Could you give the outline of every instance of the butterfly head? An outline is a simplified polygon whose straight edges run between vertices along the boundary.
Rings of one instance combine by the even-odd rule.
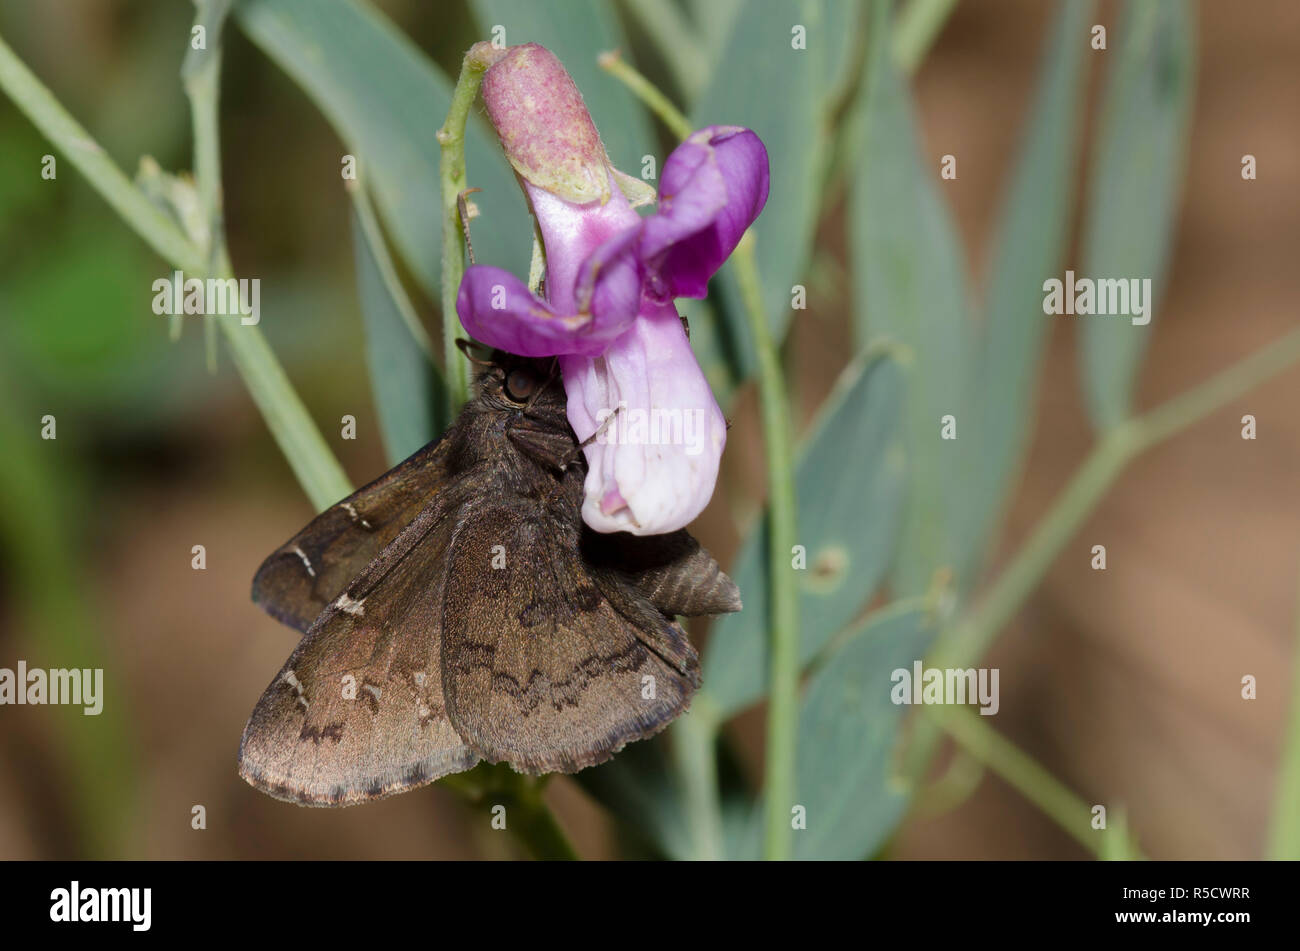
[[[525,478],[528,465],[537,464],[557,475],[562,475],[581,454],[567,418],[567,399],[556,358],[527,358],[495,350],[484,356],[470,353],[468,347],[461,348],[477,367],[476,398],[466,405],[455,425],[453,459],[456,468],[486,463],[502,471],[518,470]]]
[[[495,409],[520,412],[533,417],[565,417],[566,397],[557,360],[553,358],[525,358],[497,350],[492,352],[491,359],[482,364],[477,380],[478,397]]]

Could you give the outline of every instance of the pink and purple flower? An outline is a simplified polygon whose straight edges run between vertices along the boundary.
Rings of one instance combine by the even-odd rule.
[[[533,294],[525,282],[501,268],[478,264],[467,269],[458,292],[457,311],[466,330],[483,343],[524,356],[558,356],[568,397],[568,417],[579,440],[597,437],[585,450],[589,465],[583,519],[597,531],[655,534],[681,529],[701,512],[713,494],[727,425],[690,346],[672,300],[678,297],[704,298],[709,281],[762,209],[769,192],[767,150],[752,130],[714,125],[691,134],[663,165],[656,211],[642,218],[624,192],[637,193],[637,186],[612,167],[575,85],[557,59],[540,45],[511,47],[484,75],[483,96],[490,117],[530,200],[546,256],[545,299]]]

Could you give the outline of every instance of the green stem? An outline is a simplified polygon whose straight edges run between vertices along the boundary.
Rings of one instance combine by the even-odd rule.
[[[790,811],[795,799],[795,743],[798,719],[799,621],[798,591],[790,560],[796,540],[796,498],[793,468],[794,455],[789,420],[789,403],[779,356],[765,314],[752,233],[746,233],[731,257],[758,358],[760,404],[769,487],[768,581],[772,608],[772,619],[764,792],[765,816],[764,856],[770,860],[786,860],[791,855],[792,837]]]
[[[542,860],[574,860],[579,857],[562,829],[541,797],[548,777],[532,777],[517,773],[506,765],[482,763],[470,771],[445,777],[438,786],[453,791],[474,808],[492,817],[492,807],[504,806],[506,826],[534,858]]]
[[[709,696],[702,689],[694,696],[689,712],[674,723],[672,748],[678,778],[681,784],[690,837],[694,850],[690,858],[698,860],[717,860],[724,857],[723,833],[717,764],[715,749],[719,726],[718,716]]]
[[[1120,822],[1100,835],[1090,827],[1090,806],[1057,780],[1032,758],[994,730],[976,713],[966,708],[924,707],[931,720],[950,734],[965,751],[1001,777],[1090,852],[1099,857],[1117,853],[1140,859],[1136,845],[1128,841],[1126,823]],[[1112,836],[1125,840],[1119,847],[1105,841]]]
[[[224,22],[231,6],[231,0],[197,0],[196,25],[204,27],[205,49],[188,49],[181,71],[182,84],[190,102],[194,156],[194,172],[200,207],[206,226],[202,251],[209,257],[204,271],[211,274],[215,269],[215,262],[225,251],[223,199],[220,153],[219,101],[222,54],[221,39]]]
[[[546,861],[576,861],[579,857],[551,811],[536,792],[521,796],[505,796],[511,804],[508,808],[511,824],[517,838],[535,859]]]
[[[1137,422],[1138,435],[1144,449],[1176,434],[1190,425],[1248,392],[1256,386],[1300,361],[1300,329],[1286,334],[1209,379],[1174,397],[1140,417]]]
[[[977,606],[956,629],[943,653],[955,664],[981,656],[999,631],[1011,618],[1060,552],[1130,460],[1141,450],[1132,424],[1109,431],[1090,454],[1046,516],[1038,523],[1030,537]]]
[[[242,324],[237,317],[209,318],[219,320],[237,370],[295,476],[315,508],[321,511],[352,493],[351,483],[287,377],[283,368],[258,327]],[[224,279],[234,277],[228,261],[223,261],[224,266],[217,276]]]
[[[630,64],[623,59],[617,50],[600,54],[597,65],[626,85],[678,139],[686,139],[693,131],[689,120],[663,93]]]
[[[1270,839],[1270,858],[1277,860],[1300,860],[1300,598],[1298,598],[1295,626],[1295,640],[1292,665],[1290,718],[1287,726],[1279,772]]]
[[[461,72],[453,92],[448,114],[437,135],[440,146],[440,175],[443,218],[441,292],[445,374],[447,394],[447,419],[454,419],[469,395],[470,382],[467,364],[455,344],[460,332],[456,308],[456,299],[465,269],[464,251],[457,197],[468,188],[464,146],[466,123],[485,71],[502,54],[488,43],[479,42],[465,54]]]
[[[1109,487],[1134,457],[1156,444],[1171,437],[1300,360],[1300,331],[1296,329],[1209,379],[1139,417],[1116,425],[1106,431],[1050,510],[973,609],[935,649],[934,666],[966,667],[983,655],[1002,628],[1011,619]],[[907,773],[918,778],[933,753],[938,731],[930,720],[919,721],[907,757]]]

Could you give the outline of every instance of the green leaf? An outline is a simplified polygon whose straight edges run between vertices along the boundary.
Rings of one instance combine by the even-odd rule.
[[[1111,33],[1121,44],[1106,57],[1115,59],[1107,88],[1092,163],[1083,245],[1083,272],[1077,276],[1098,279],[1150,279],[1151,296],[1146,301],[1148,318],[1163,291],[1184,171],[1195,74],[1194,6],[1177,0],[1128,2],[1119,28]],[[1131,412],[1134,380],[1154,324],[1134,325],[1127,316],[1078,316],[1083,325],[1082,369],[1090,417],[1100,430],[1122,422]]]
[[[908,800],[907,786],[895,775],[894,760],[906,707],[891,702],[891,672],[901,668],[910,672],[915,661],[923,658],[937,631],[924,610],[897,604],[874,614],[845,644],[830,654],[812,675],[806,688],[799,719],[795,804],[804,808],[807,826],[794,834],[794,858],[858,860],[876,853],[902,817]],[[762,822],[760,805],[734,847],[736,858],[756,858],[760,850]]]
[[[399,253],[428,296],[437,301],[441,232],[437,133],[450,104],[451,84],[432,62],[387,20],[368,5],[350,0],[244,0],[235,11],[245,33],[301,86],[357,157],[362,179],[368,181]],[[470,184],[484,189],[473,198],[480,212],[473,238],[477,259],[526,275],[532,235],[523,199],[495,139],[478,121],[467,128],[467,163]]]
[[[1042,312],[1042,284],[1049,278],[1059,275],[1068,235],[1080,105],[1089,46],[1085,39],[1096,6],[1091,0],[1065,0],[1048,37],[1037,89],[1011,185],[1001,208],[986,297],[978,393],[978,428],[960,435],[976,437],[980,451],[971,455],[969,503],[958,514],[958,552],[980,553],[999,514],[1024,450],[1033,419],[1034,387],[1051,318]]]
[[[778,345],[790,324],[792,287],[806,275],[830,144],[828,109],[845,57],[845,37],[854,34],[858,13],[856,5],[828,0],[751,0],[734,20],[726,48],[705,91],[689,113],[695,128],[713,124],[746,126],[758,133],[769,153],[772,186],[766,207],[753,228],[766,315]],[[721,401],[728,400],[729,390],[754,373],[756,360],[750,332],[739,307],[739,294],[728,266],[720,277],[729,303],[724,324],[692,341],[702,363],[726,367],[726,377],[716,374],[712,381]],[[802,27],[806,48],[794,49],[794,27]]]
[[[861,357],[845,370],[807,441],[796,469],[799,538],[806,551],[806,569],[800,571],[801,662],[811,659],[864,608],[888,566],[895,539],[904,491],[904,465],[898,430],[905,376],[893,359],[882,357],[870,361]],[[733,572],[746,605],[743,611],[716,619],[704,660],[702,678],[713,704],[726,717],[763,696],[768,668],[770,611],[764,581],[766,519],[747,536]]]
[[[962,440],[963,426],[974,430],[970,394],[975,353],[971,323],[968,318],[962,250],[948,209],[937,187],[938,158],[920,148],[909,96],[890,53],[887,5],[877,4],[872,25],[865,94],[861,99],[859,166],[852,184],[850,246],[855,275],[855,328],[860,345],[875,340],[890,340],[910,354],[905,426],[911,483],[894,575],[895,594],[910,595],[926,589],[935,570],[948,565],[961,573],[955,524],[966,502],[962,493],[967,481],[963,457],[972,438]],[[958,439],[941,439],[942,418],[955,416]]]
[[[402,289],[364,192],[356,189],[352,221],[354,251],[358,291],[365,329],[367,365],[387,457],[391,465],[403,460],[436,437],[449,424],[443,413],[443,381],[431,359],[431,345]]]
[[[599,67],[596,58],[603,52],[627,48],[627,40],[608,0],[566,0],[562,3],[539,3],[534,0],[472,0],[471,4],[484,39],[490,38],[491,31],[498,25],[505,28],[505,42],[511,46],[531,42],[539,43],[557,56],[573,78],[591,114],[614,166],[627,173],[639,177],[644,155],[656,155],[658,150],[645,110],[627,87]]]
[[[893,759],[906,707],[892,703],[891,673],[924,657],[936,631],[921,610],[885,611],[831,657],[809,680],[800,716],[796,789],[799,803],[807,809],[808,828],[795,837],[795,857],[806,859],[859,859],[876,852],[900,819],[908,798],[906,788],[894,778]]]

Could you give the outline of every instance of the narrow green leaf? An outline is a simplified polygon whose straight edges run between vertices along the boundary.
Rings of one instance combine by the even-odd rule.
[[[892,763],[906,707],[892,703],[892,672],[923,658],[936,633],[923,612],[911,610],[896,614],[886,612],[827,660],[809,682],[800,717],[797,801],[807,809],[808,829],[796,838],[796,858],[853,859],[866,857],[877,850],[901,818],[908,792],[893,776]]]
[[[601,52],[628,48],[612,5],[606,0],[566,0],[562,3],[538,3],[533,0],[471,0],[483,40],[492,38],[491,31],[497,26],[504,27],[507,46],[536,41],[558,57],[573,78],[584,99],[614,165],[628,174],[640,177],[643,157],[658,153],[646,111],[628,88],[598,67],[597,58]]]
[[[939,157],[921,149],[911,102],[890,52],[887,4],[875,5],[865,91],[861,101],[859,164],[852,187],[850,245],[855,271],[855,327],[860,345],[872,340],[891,340],[910,353],[905,425],[911,483],[894,575],[895,595],[911,595],[927,589],[934,571],[945,566],[961,571],[955,524],[964,504],[965,460],[975,420],[969,409],[975,354],[961,247],[947,207],[937,185]],[[957,439],[943,438],[944,417],[954,417]]]
[[[367,364],[387,457],[391,465],[401,461],[435,438],[449,423],[444,417],[443,382],[431,358],[431,345],[401,287],[366,196],[360,188],[354,190],[352,229],[359,301],[365,327]]]
[[[1068,234],[1080,104],[1089,46],[1086,38],[1095,8],[1093,0],[1064,0],[1047,39],[1036,92],[1013,177],[1001,209],[984,307],[985,315],[977,396],[978,428],[961,435],[975,437],[980,450],[971,456],[969,504],[958,513],[958,553],[981,551],[1007,497],[1033,422],[1034,387],[1051,318],[1042,312],[1042,283],[1053,276],[1059,277]]]
[[[804,447],[796,471],[799,541],[805,550],[806,568],[796,569],[800,582],[801,663],[812,658],[865,607],[888,566],[895,539],[904,491],[904,468],[899,426],[905,375],[893,359],[882,357],[870,361],[861,357],[845,370]],[[743,611],[717,618],[704,660],[702,678],[712,702],[724,717],[734,713],[763,696],[768,668],[770,609],[763,580],[766,545],[766,519],[747,536],[732,574],[746,603]]]
[[[1179,0],[1129,0],[1114,36],[1118,48],[1107,54],[1113,61],[1094,150],[1086,211],[1081,278],[1149,282],[1150,294],[1142,293],[1148,321],[1162,295],[1184,173],[1195,76],[1194,6]],[[1127,316],[1090,316],[1076,318],[1082,322],[1082,369],[1090,417],[1100,430],[1114,426],[1130,415],[1136,374],[1150,337],[1153,323],[1135,324]]]
[[[908,800],[908,789],[895,775],[894,760],[906,707],[891,702],[892,672],[901,668],[911,673],[913,662],[923,658],[937,631],[924,611],[896,605],[878,612],[855,635],[822,662],[807,684],[799,721],[796,801],[789,808],[802,807],[807,827],[794,832],[794,856],[799,859],[862,860],[878,850],[901,819]],[[735,858],[753,858],[758,854],[761,809],[757,809],[742,836],[733,845]]]
[[[450,105],[451,82],[397,28],[367,4],[351,0],[243,0],[235,10],[243,31],[301,86],[357,157],[361,175],[372,187],[381,214],[406,265],[432,300],[438,300],[441,223],[436,133]],[[470,184],[484,189],[473,198],[480,211],[473,236],[477,259],[526,275],[531,242],[527,213],[517,186],[493,136],[477,121],[467,129],[467,164]],[[319,172],[322,181],[342,170],[342,153],[338,169]]]

